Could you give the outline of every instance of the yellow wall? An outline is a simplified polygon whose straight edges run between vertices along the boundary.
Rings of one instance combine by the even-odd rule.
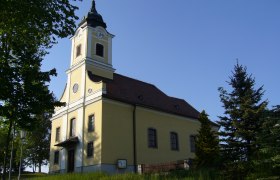
[[[110,79],[113,79],[113,72],[111,72],[107,70],[102,70],[93,66],[89,66],[88,68],[87,66],[87,70],[91,71],[93,74],[103,77]]]
[[[101,100],[100,100],[96,102],[88,105],[85,107],[84,130],[84,165],[87,166],[88,166],[101,163],[101,143],[102,135],[101,131],[102,123],[102,104]],[[88,117],[93,114],[95,115],[95,131],[93,132],[88,132]],[[93,141],[94,147],[94,155],[92,158],[88,158],[87,155],[87,143],[91,141]]]
[[[83,33],[81,32],[79,33],[82,33],[81,36],[77,35],[74,39],[74,43],[73,56],[73,64],[75,64],[81,60],[85,57],[85,41],[86,35],[84,31]],[[77,47],[79,45],[81,45],[81,54],[78,56],[76,56],[77,51],[76,53]],[[81,29],[80,31],[82,31]]]
[[[167,162],[186,159],[190,158],[194,158],[194,153],[190,153],[190,141],[189,136],[198,133],[198,129],[200,128],[200,124],[198,121],[174,115],[172,115],[144,108],[138,107],[136,109],[136,115],[137,159],[137,164],[149,164]],[[103,103],[103,120],[102,129],[103,127],[102,136],[103,139],[102,144],[102,163],[115,164],[117,159],[128,159],[128,165],[133,165],[133,106],[106,99]],[[148,137],[147,132],[148,128],[155,128],[157,131],[158,148],[156,149],[148,148]],[[179,147],[179,151],[172,151],[170,145],[170,132],[174,132],[178,133]]]
[[[138,107],[136,113],[137,140],[137,156],[138,164],[167,162],[186,159],[190,158],[194,158],[194,153],[191,153],[190,148],[190,144],[189,135],[197,134],[200,127],[200,123],[196,121],[190,119],[164,113],[144,108]],[[147,132],[148,128],[156,128],[157,132],[158,147],[156,149],[148,148],[148,137]],[[179,147],[178,151],[171,150],[170,143],[170,132],[176,132],[178,135]]]
[[[73,71],[70,76],[71,76],[70,89],[69,88],[70,92],[70,103],[73,102],[74,102],[80,99],[81,97],[82,81],[81,83],[82,79],[82,75],[84,66],[82,66],[78,68]],[[73,91],[73,86],[76,82],[79,86],[78,90],[75,94]]]
[[[85,106],[84,131],[84,149],[83,166],[89,166],[99,164],[116,164],[117,159],[126,159],[129,166],[134,164],[133,154],[133,112],[134,106],[104,98],[100,99],[93,103]],[[201,124],[196,120],[191,119],[165,113],[141,107],[136,107],[136,132],[137,154],[137,164],[150,164],[168,162],[190,158],[194,158],[194,153],[190,153],[190,141],[189,136],[197,134]],[[62,126],[62,117],[52,121],[51,151],[50,158],[50,171],[56,171],[60,169],[57,165],[53,166],[54,152],[58,148],[53,146],[58,142],[54,142],[56,127]],[[156,149],[148,147],[148,128],[155,128],[157,131],[157,142],[158,146]],[[178,134],[179,146],[179,150],[175,151],[171,150],[170,143],[170,132],[175,132]],[[95,132],[88,132],[88,116],[93,114],[95,115]],[[87,142],[94,141],[94,157],[90,158],[87,157]],[[70,122],[71,118],[78,118],[78,111],[69,112],[68,116],[67,139],[69,138]],[[93,85],[99,86],[104,83],[94,83]]]
[[[78,111],[76,110],[71,112],[68,114],[67,125],[68,123],[67,128],[67,132],[66,136],[67,138],[65,139],[69,139],[70,137],[70,123],[71,119],[75,118],[76,120],[75,132],[75,136],[78,134],[77,123],[79,123],[80,120],[78,116]]]
[[[117,102],[108,100],[103,100],[103,118],[102,129],[103,127],[102,136],[102,163],[115,164],[118,159],[127,159],[128,165],[133,165],[133,138],[132,134],[133,132],[132,128],[133,126],[132,122],[133,114],[133,110],[132,106]]]
[[[107,63],[108,65],[108,37],[105,36],[101,39],[96,38],[96,33],[95,31],[92,35],[92,46],[91,44],[92,48],[91,55],[92,58],[104,63]],[[102,44],[104,47],[104,57],[97,56],[96,53],[96,48],[95,48],[97,43]]]
[[[86,75],[86,96],[92,95],[94,92],[99,91],[103,91],[101,90],[106,88],[106,84],[101,81],[99,82],[94,82],[89,79],[88,74],[87,72]],[[92,89],[92,93],[88,93],[90,92],[87,90]]]
[[[57,119],[56,119],[52,121],[51,137],[50,150],[49,163],[50,161],[50,171],[56,171],[60,170],[59,164],[57,165],[52,164],[54,163],[54,152],[61,149],[58,148],[60,147],[53,146],[59,142],[57,142],[55,141],[56,135],[56,128],[60,127],[60,141],[62,141],[62,117]]]

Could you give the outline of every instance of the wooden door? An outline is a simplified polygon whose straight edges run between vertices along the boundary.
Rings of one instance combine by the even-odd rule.
[[[74,172],[75,164],[75,150],[73,149],[71,150],[69,150],[68,153],[68,172]]]

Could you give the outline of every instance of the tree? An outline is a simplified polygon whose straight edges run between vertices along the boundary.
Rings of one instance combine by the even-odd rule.
[[[2,124],[0,119],[0,147],[4,147],[5,145],[5,136],[7,132],[7,127],[5,127],[3,123]],[[0,148],[0,159],[2,160],[4,157],[4,148]],[[0,161],[0,173],[3,168],[3,162]]]
[[[30,132],[27,133],[26,139],[26,143],[24,146],[25,151],[23,156],[26,162],[26,164],[32,165],[34,167],[38,166],[39,170],[40,173],[41,171],[41,166],[43,165],[47,165],[49,157],[50,145],[51,122],[50,119],[51,115],[49,113],[45,113],[39,117],[38,118],[40,121],[39,125],[34,131]]]
[[[56,41],[57,37],[62,38],[73,34],[77,17],[75,14],[77,7],[70,4],[69,0],[62,1],[58,0],[49,1],[41,0],[20,1],[16,0],[2,0],[0,3],[0,80],[1,84],[0,89],[0,117],[3,117],[2,121],[8,128],[5,145],[5,156],[9,150],[9,146],[12,129],[21,129],[32,130],[36,125],[38,121],[36,115],[41,114],[46,111],[52,111],[55,105],[59,106],[63,104],[56,102],[53,95],[48,89],[47,83],[50,81],[50,76],[56,75],[55,69],[44,72],[41,71],[41,63],[48,50]],[[7,157],[6,156],[3,163],[4,171],[3,179],[5,179]]]
[[[273,108],[273,109],[265,111],[263,117],[263,123],[260,131],[257,137],[257,140],[260,147],[259,150],[258,159],[256,159],[255,164],[255,171],[258,172],[263,172],[258,174],[265,176],[271,176],[276,175],[280,176],[280,106],[278,105]]]
[[[210,119],[209,121],[208,116],[204,110],[200,113],[199,119],[198,120],[200,121],[201,125],[199,132],[199,133],[196,137],[196,141],[195,145],[196,149],[195,153],[196,155],[195,161],[198,168],[212,168],[216,166],[219,158],[219,144],[217,134],[212,129]]]
[[[231,87],[233,91],[229,92],[221,87],[219,89],[221,101],[225,110],[224,115],[220,117],[218,124],[220,125],[221,129],[219,133],[220,137],[223,157],[226,167],[232,170],[234,175],[238,174],[242,176],[242,173],[247,173],[250,169],[250,163],[256,154],[258,146],[256,140],[256,136],[260,129],[262,124],[261,117],[263,112],[267,105],[267,101],[261,101],[264,92],[262,87],[255,89],[255,80],[252,76],[247,74],[247,68],[237,63],[228,83]],[[235,173],[240,170],[241,172]]]
[[[19,162],[17,160],[18,156],[16,155],[15,154],[19,148],[19,144],[20,144],[18,140],[18,138],[15,138],[14,142],[14,146],[13,150],[14,154],[12,161],[12,165],[13,169],[11,170],[16,171],[18,167],[17,163]],[[5,147],[5,137],[7,133],[8,129],[8,127],[0,121],[0,147]],[[4,148],[0,148],[0,158],[4,160],[5,150]],[[4,162],[0,161],[0,172],[2,172],[3,168],[3,163]],[[8,153],[7,151],[7,155],[9,158],[11,154],[10,150]]]

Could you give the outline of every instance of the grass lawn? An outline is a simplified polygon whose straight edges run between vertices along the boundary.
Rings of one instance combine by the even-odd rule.
[[[45,173],[37,173],[27,172],[23,172],[21,175],[21,179],[29,179],[43,177],[48,177],[49,175]],[[18,178],[18,173],[12,173],[11,178],[13,180],[17,180]],[[6,179],[8,179],[8,175],[9,176],[7,172],[6,177]]]
[[[176,171],[178,172],[174,172],[167,174],[159,175],[161,174],[146,175],[130,174],[126,174],[110,175],[103,173],[85,173],[81,174],[77,173],[66,174],[52,175],[43,175],[41,174],[37,176],[27,176],[23,178],[35,180],[81,180],[79,179],[86,180],[138,180],[165,180],[170,179],[179,180],[210,180],[214,179],[217,180],[221,179],[215,173],[208,171],[201,172],[185,171]]]

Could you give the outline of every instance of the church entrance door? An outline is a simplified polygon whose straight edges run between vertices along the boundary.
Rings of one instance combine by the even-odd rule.
[[[68,151],[68,172],[74,172],[75,163],[74,158],[75,160],[75,151],[76,150],[72,149]]]

